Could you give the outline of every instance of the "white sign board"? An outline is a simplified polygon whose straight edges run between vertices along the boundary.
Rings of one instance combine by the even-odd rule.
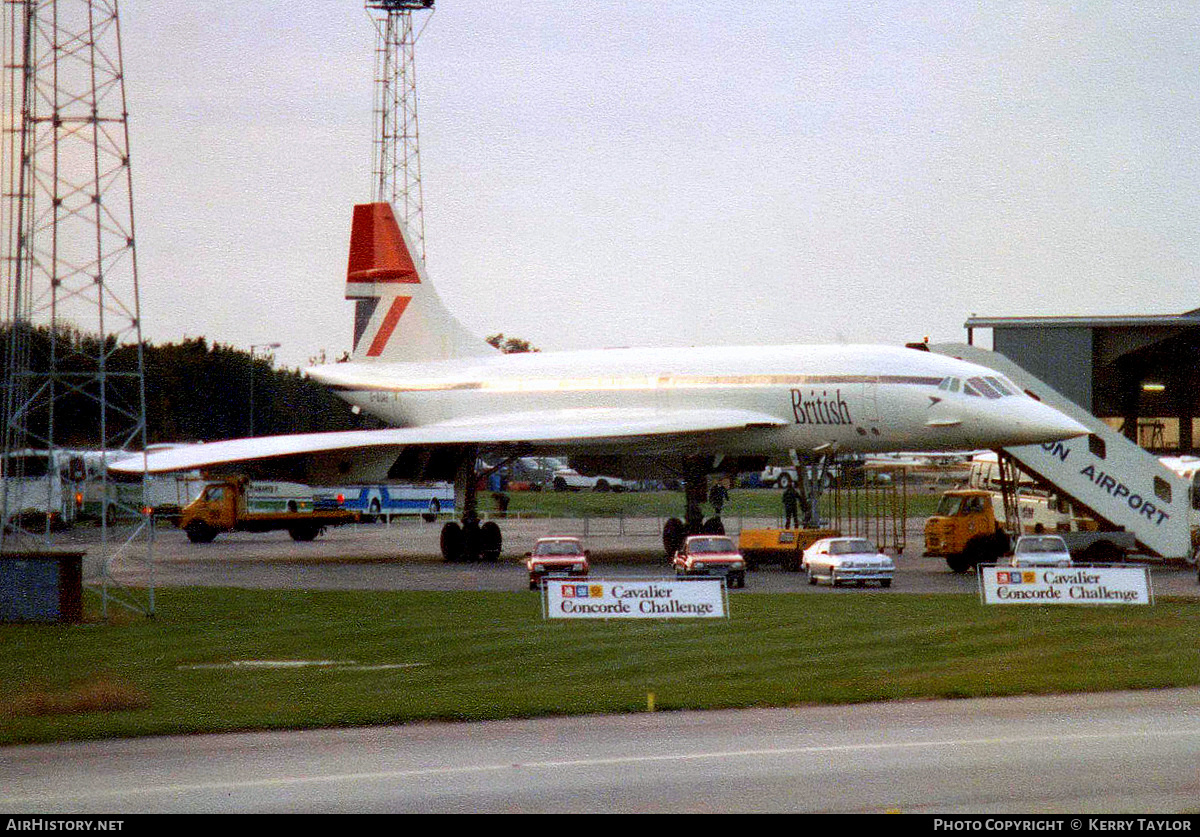
[[[660,580],[619,580],[550,578],[543,582],[543,601],[544,617],[552,619],[660,619],[683,618],[722,618],[727,615],[725,586],[720,578],[707,578]]]
[[[1080,566],[1068,568],[979,566],[980,591],[984,604],[1123,604],[1148,605],[1153,603],[1152,593],[1148,569],[1144,567],[1103,568]]]

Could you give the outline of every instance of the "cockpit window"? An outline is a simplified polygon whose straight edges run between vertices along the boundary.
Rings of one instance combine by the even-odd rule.
[[[955,393],[961,392],[966,395],[973,396],[983,396],[990,399],[996,399],[1020,395],[1020,389],[1007,378],[998,376],[974,377],[964,382],[957,378],[950,377],[943,379],[938,385],[939,390]]]
[[[1001,393],[985,380],[981,377],[968,379],[971,386],[984,396],[990,399],[998,399],[1002,397]]]
[[[984,379],[1003,395],[1001,396],[1010,396],[1015,394],[1015,391],[1008,386],[1001,378],[988,376]]]

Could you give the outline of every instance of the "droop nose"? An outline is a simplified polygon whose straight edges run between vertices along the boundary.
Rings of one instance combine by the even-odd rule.
[[[1056,441],[1086,435],[1090,432],[1086,426],[1056,409],[1046,404],[1038,402],[1032,402],[1038,413],[1029,420],[1030,431],[1046,437],[1043,441]]]
[[[1003,424],[995,428],[997,433],[1011,435],[1020,440],[1004,442],[1005,446],[1016,444],[1041,444],[1089,434],[1088,428],[1079,422],[1047,404],[1029,399],[1013,399],[1004,405],[1005,409],[997,412],[997,418],[1003,416]]]

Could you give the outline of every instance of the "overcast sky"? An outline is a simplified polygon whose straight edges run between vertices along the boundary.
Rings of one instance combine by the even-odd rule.
[[[754,2],[750,3],[439,0],[417,45],[418,101],[429,273],[449,307],[481,336],[504,331],[548,350],[607,346],[961,340],[967,315],[1177,313],[1200,306],[1200,5],[1178,4]],[[300,367],[324,349],[331,359],[351,346],[352,304],[343,299],[351,207],[371,199],[373,29],[359,0],[312,3],[159,0],[121,4],[145,334],[157,343],[196,335],[240,347],[280,341],[279,362]]]

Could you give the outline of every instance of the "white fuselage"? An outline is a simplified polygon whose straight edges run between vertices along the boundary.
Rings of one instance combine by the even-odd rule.
[[[946,380],[965,381],[998,374],[975,364],[917,350],[879,346],[771,346],[620,349],[545,353],[504,354],[420,363],[363,362],[327,365],[309,370],[311,376],[335,389],[341,398],[396,427],[415,427],[485,421],[490,417],[551,415],[559,412],[601,409],[663,416],[709,410],[738,410],[771,418],[776,424],[682,438],[677,434],[638,444],[639,453],[659,448],[679,451],[685,445],[729,453],[768,454],[789,450],[898,451],[972,449],[1045,442],[1084,432],[1080,425],[1021,393],[992,398],[948,390]],[[558,445],[569,449],[628,450],[630,444],[590,439]]]

